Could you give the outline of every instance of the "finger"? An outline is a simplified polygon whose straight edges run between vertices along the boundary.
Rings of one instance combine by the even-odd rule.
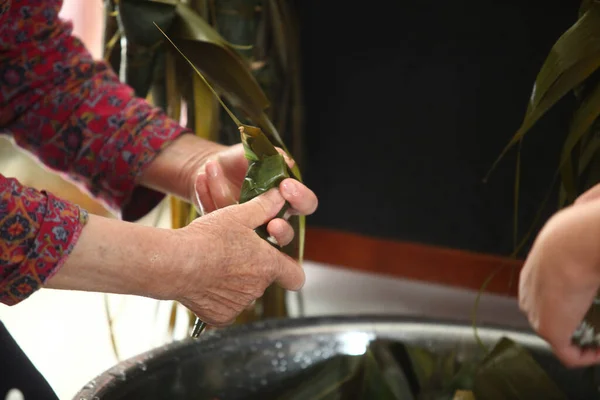
[[[223,208],[236,203],[236,200],[233,195],[230,188],[229,183],[219,163],[215,161],[210,161],[206,163],[206,172],[208,179],[208,188],[213,202],[216,208]]]
[[[290,178],[283,180],[280,186],[281,192],[284,198],[289,202],[295,213],[303,215],[311,215],[317,208],[318,204],[318,200],[314,192],[304,185],[296,180]]]
[[[573,345],[566,345],[558,348],[554,347],[554,352],[561,362],[566,366],[570,368],[576,368],[593,365],[600,363],[600,354],[597,350],[591,349],[587,350],[583,350]]]
[[[301,289],[305,282],[305,273],[301,266],[291,258],[285,254],[271,247],[271,250],[277,252],[276,256],[279,261],[276,275],[275,276],[275,281],[282,287],[287,290],[293,291],[297,291]]]
[[[245,177],[248,166],[248,161],[245,157],[242,143],[232,146],[228,149],[219,153],[218,158],[218,162],[222,167],[226,175],[232,182],[241,187],[241,183]]]
[[[210,318],[203,321],[205,322],[216,328],[224,328],[229,326],[235,323],[237,317],[233,317],[225,321],[223,321],[219,319],[210,319]]]
[[[597,290],[593,289],[590,294],[583,288],[580,290],[584,293],[572,295],[572,290],[561,290],[560,284],[555,285],[550,282],[544,281],[549,291],[537,291],[537,298],[533,307],[529,310],[528,315],[533,328],[537,331],[539,335],[551,344],[555,349],[568,349],[572,347],[571,340],[573,334],[582,321]]]
[[[216,207],[211,197],[210,192],[208,185],[208,179],[206,173],[202,172],[197,175],[195,184],[195,188],[197,205],[200,209],[202,216],[213,211],[217,208]]]
[[[267,226],[267,230],[270,235],[275,239],[280,246],[286,246],[291,242],[294,237],[294,231],[291,225],[286,221],[280,218],[278,218],[269,222]]]
[[[252,199],[248,202],[224,209],[224,213],[235,219],[237,221],[248,228],[255,229],[275,218],[284,205],[285,201],[281,194],[275,188],[265,193]]]

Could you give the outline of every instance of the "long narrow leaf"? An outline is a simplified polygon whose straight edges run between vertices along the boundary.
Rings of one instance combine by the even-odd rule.
[[[217,110],[214,103],[214,97],[205,82],[197,75],[193,75],[192,82],[193,82],[194,106],[194,132],[198,136],[208,140],[217,141],[216,135],[218,124],[216,119],[218,118]]]
[[[566,400],[566,396],[562,392],[526,350],[507,338],[502,338],[484,360],[479,367],[475,376],[473,394],[476,399],[497,400],[504,400],[508,399],[521,400],[541,399],[552,400]]]
[[[290,388],[288,392],[278,398],[282,400],[304,400],[308,399],[315,400],[338,399],[341,397],[340,393],[349,382],[361,377],[360,373],[364,363],[364,356],[338,356],[312,367],[310,371],[310,379],[303,380],[302,382]]]
[[[169,117],[177,121],[181,119],[181,93],[176,68],[176,60],[174,54],[170,51],[165,51],[165,80],[166,104],[165,111]],[[189,212],[189,208],[188,204],[175,196],[170,196],[171,222],[172,228],[176,229],[181,228],[187,225],[187,220]]]
[[[196,76],[210,91],[239,128],[241,140],[244,145],[249,165],[241,192],[240,202],[246,201],[276,186],[287,177],[293,176],[301,181],[298,165],[294,165],[291,171],[282,157],[259,127],[263,127],[270,133],[270,138],[282,147],[289,154],[271,121],[264,110],[256,110],[255,115],[249,114],[250,119],[260,126],[256,127],[243,124],[222,100],[217,92],[204,76],[196,62],[207,62],[203,58],[195,62],[186,55],[160,27],[155,25],[192,68],[196,72]],[[273,317],[285,317],[287,313],[285,297],[285,292],[281,287],[271,286],[265,292],[260,301],[261,314]],[[280,250],[303,262],[303,257],[305,234],[305,221],[304,216],[293,216],[288,220],[296,233],[292,242]],[[227,66],[241,66],[245,74],[251,74],[250,69],[244,64],[237,64],[230,59],[224,58],[218,72],[225,74],[220,77],[224,83],[237,82],[236,70],[228,70]],[[265,225],[256,229],[257,234],[267,241],[272,242]],[[203,48],[203,55],[207,56],[207,49],[221,49],[225,46],[221,42],[220,47],[214,45]],[[216,32],[205,27],[205,31],[209,33],[212,39],[216,40]],[[282,217],[290,204],[286,204],[277,216]],[[232,91],[243,91],[243,87],[232,86]],[[253,318],[247,311],[240,319]],[[234,107],[243,108],[241,103],[233,101]],[[232,95],[230,91],[225,90],[225,94]],[[230,54],[221,50],[220,54]],[[179,43],[186,43],[185,39]]]
[[[600,82],[576,111],[573,120],[569,133],[564,143],[560,161],[561,173],[563,180],[574,177],[573,165],[570,159],[572,152],[576,146],[590,129],[594,123],[600,116]],[[577,187],[573,184],[566,184],[565,188],[569,194],[574,198]]]
[[[376,359],[371,349],[364,356],[364,366],[362,390],[361,396],[356,399],[365,400],[413,400],[414,398],[406,387],[398,387],[399,382],[389,382],[384,374],[387,370],[382,364],[379,359]],[[397,376],[398,379],[404,376]],[[404,393],[399,391],[404,389]],[[393,372],[402,372],[398,370]]]
[[[269,106],[269,101],[258,83],[248,68],[247,64],[227,42],[223,39],[221,35],[196,13],[191,9],[183,4],[179,4],[176,9],[179,20],[174,26],[170,33],[177,45],[214,85],[221,90],[234,106],[241,109],[251,117],[258,115]]]
[[[167,2],[121,0],[117,4],[119,27],[124,39],[123,43],[120,73],[122,80],[134,89],[136,96],[145,98],[152,85],[156,69],[159,64],[159,55],[163,52],[157,45],[161,39],[160,35],[152,26],[152,21],[164,30],[169,30],[176,18],[176,10],[174,5]]]
[[[600,3],[594,2],[589,8],[583,16],[557,40],[539,73],[530,100],[530,108],[535,108],[543,101],[552,94],[551,89],[557,82],[562,75],[590,56],[596,54],[600,53]]]
[[[179,87],[176,66],[176,61],[174,55],[170,51],[166,53],[165,62],[165,86],[167,101],[166,113],[173,119],[180,122],[181,114],[181,93]]]
[[[582,82],[600,67],[600,3],[594,2],[581,18],[556,42],[537,77],[524,120],[521,126],[493,164],[488,175],[494,170],[500,160],[534,125],[546,112],[568,93],[573,90]]]
[[[254,132],[258,131],[262,132],[259,128],[243,125],[235,115],[222,100],[203,75],[195,65],[192,60],[187,57],[160,27],[156,25],[157,28],[181,55],[194,70],[215,96],[230,116],[237,126],[241,128],[241,133],[242,141],[244,141],[244,129],[249,133],[251,129]],[[294,229],[297,230],[292,246],[296,243],[297,245],[294,251],[294,256],[301,262],[303,261],[305,234],[305,216],[295,216],[289,221]],[[261,113],[259,117],[260,121],[266,126],[270,127],[274,130],[272,123],[264,113]],[[298,166],[295,164],[291,171],[296,179],[301,180],[300,172]]]
[[[246,62],[240,57],[232,46],[212,27],[190,8],[183,4],[179,4],[176,9],[177,14],[180,20],[172,27],[171,34],[179,49],[191,62],[197,68],[206,76],[233,106],[244,111],[251,120],[260,127],[275,144],[289,153],[279,133],[265,113],[270,104],[264,92],[251,72]],[[299,179],[299,172],[294,169],[294,174]]]
[[[400,365],[394,355],[388,342],[383,341],[376,341],[371,343],[370,350],[367,354],[368,356],[372,351],[373,359],[365,364],[365,378],[372,378],[370,383],[365,382],[365,386],[370,384],[380,387],[386,386],[389,391],[394,395],[393,399],[402,400],[415,400],[415,396],[405,372]],[[382,398],[384,397],[368,396],[363,395],[364,399]],[[375,365],[372,364],[375,360]]]

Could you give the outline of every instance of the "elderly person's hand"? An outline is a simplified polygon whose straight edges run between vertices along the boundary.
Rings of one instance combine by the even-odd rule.
[[[600,286],[600,184],[584,194],[571,206],[559,212],[549,220],[538,236],[520,275],[519,298],[520,307],[526,313],[531,324],[538,334],[549,342],[556,354],[566,366],[577,367],[600,363],[600,351],[590,350],[582,351],[571,343],[572,335],[589,308]]]
[[[159,299],[177,300],[188,307],[203,320],[212,325],[219,326],[230,324],[242,311],[263,294],[264,290],[274,282],[289,290],[299,290],[305,281],[304,272],[300,265],[259,237],[253,230],[267,222],[271,231],[278,230],[271,225],[278,225],[281,220],[273,219],[286,201],[276,188],[241,205],[231,205],[199,218],[184,228],[175,230],[150,227],[100,217],[92,216],[64,266],[47,283],[46,287],[138,295]],[[305,198],[295,196],[287,197],[293,208],[304,215],[313,211],[317,201],[312,196]],[[284,234],[276,238],[283,246],[294,237],[291,228],[286,228]]]
[[[209,213],[217,209],[236,203],[239,198],[242,185],[249,164],[245,157],[242,143],[233,146],[219,149],[205,159],[191,181],[191,198],[195,205],[205,213]],[[306,186],[299,184],[296,188],[297,195],[301,197],[312,196]],[[291,169],[294,165],[294,161],[288,158],[284,151],[277,148]],[[294,184],[286,180],[280,187],[283,191],[287,191],[286,187]]]
[[[241,205],[227,206],[198,219],[181,231],[182,239],[187,246],[193,247],[199,242],[198,238],[204,238],[206,247],[211,251],[198,253],[196,259],[189,263],[183,273],[184,278],[181,282],[185,285],[176,296],[179,301],[194,311],[204,321],[212,325],[220,325],[232,323],[235,317],[262,295],[265,289],[275,281],[287,290],[299,290],[304,282],[304,272],[300,265],[259,237],[253,230],[265,223],[269,232],[274,235],[280,245],[286,245],[294,238],[294,231],[284,220],[272,219],[279,211],[284,203],[284,198],[274,189],[261,196]],[[313,211],[314,203],[311,198],[288,197],[292,206],[301,213],[307,214]]]
[[[241,312],[261,296],[269,285],[276,283],[289,290],[299,290],[304,282],[304,272],[298,263],[272,246],[253,231],[266,223],[268,231],[281,246],[290,243],[295,233],[287,221],[276,217],[286,200],[295,214],[310,215],[317,209],[317,198],[313,192],[297,180],[285,179],[279,187],[243,204],[236,204],[248,164],[241,145],[228,147],[204,140],[192,135],[183,135],[163,150],[145,170],[140,184],[201,204],[206,214],[185,227],[177,230],[149,227],[95,216],[91,216],[65,265],[46,283],[46,287],[139,295],[159,299],[176,300],[187,306],[204,321],[215,326],[231,324]]]
[[[192,135],[183,135],[161,153],[147,169],[141,181],[144,185],[166,192],[173,193],[184,199],[188,200],[204,213],[209,213],[217,209],[236,204],[239,198],[242,184],[248,167],[248,162],[244,155],[243,145],[226,146],[200,139]],[[284,179],[279,187],[283,196],[292,206],[290,212],[296,214],[303,213],[293,207],[294,203],[300,201],[310,203],[305,214],[312,214],[317,207],[317,199],[314,193],[303,184],[293,179]],[[289,235],[289,231],[284,233],[284,226],[290,226],[281,219],[271,225],[276,230],[268,232],[280,243],[279,238],[282,234]],[[277,149],[284,157],[291,169],[294,164],[281,149]]]
[[[248,162],[244,154],[244,147],[239,144],[215,153],[204,162],[192,180],[192,200],[197,208],[204,214],[209,213],[221,208],[237,203],[240,195],[242,185],[248,166]],[[303,184],[291,178],[283,180],[279,186],[280,191],[283,196],[292,206],[291,213],[297,213],[311,214],[317,208],[317,199],[313,192]],[[278,244],[288,243],[293,237],[294,233],[290,225],[283,219],[276,219],[267,226],[267,230],[271,236],[275,238]],[[290,168],[294,166],[294,161],[289,159],[283,150],[277,149],[284,157]],[[297,202],[304,205],[304,212],[293,207]]]

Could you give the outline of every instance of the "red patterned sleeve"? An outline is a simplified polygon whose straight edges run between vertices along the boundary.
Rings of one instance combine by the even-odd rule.
[[[72,35],[72,24],[57,18],[63,0],[12,0],[0,19],[0,132],[12,136],[18,145],[34,154],[51,169],[66,174],[127,220],[135,220],[146,214],[162,198],[162,194],[135,185],[145,166],[149,164],[162,148],[186,130],[177,123],[170,119],[159,109],[136,97],[130,87],[122,83],[106,63],[94,60],[79,40]]]
[[[127,220],[137,220],[156,205],[163,195],[137,185],[143,170],[166,145],[186,130],[145,101],[134,97],[132,89],[121,83],[106,63],[94,61],[81,42],[72,35],[72,25],[57,18],[63,0],[0,0],[0,134],[12,137],[18,145],[31,153],[52,170],[66,175]],[[14,304],[31,294],[64,263],[82,228],[87,214],[74,205],[49,194],[20,186],[17,181],[0,176],[0,229],[2,252],[0,259],[0,302]]]
[[[71,203],[61,200],[50,194],[21,186],[17,180],[0,176],[0,302],[9,305],[16,304],[38,289],[63,263],[77,239],[87,219],[87,213]]]

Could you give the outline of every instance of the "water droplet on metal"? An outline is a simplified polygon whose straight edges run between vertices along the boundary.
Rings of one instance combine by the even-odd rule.
[[[143,363],[145,362],[139,361],[136,363],[139,368],[140,369],[145,372],[148,369],[147,364]]]
[[[127,378],[126,374],[124,370],[115,370],[117,371],[113,371],[109,372],[109,376],[110,375],[121,381],[125,381]]]

